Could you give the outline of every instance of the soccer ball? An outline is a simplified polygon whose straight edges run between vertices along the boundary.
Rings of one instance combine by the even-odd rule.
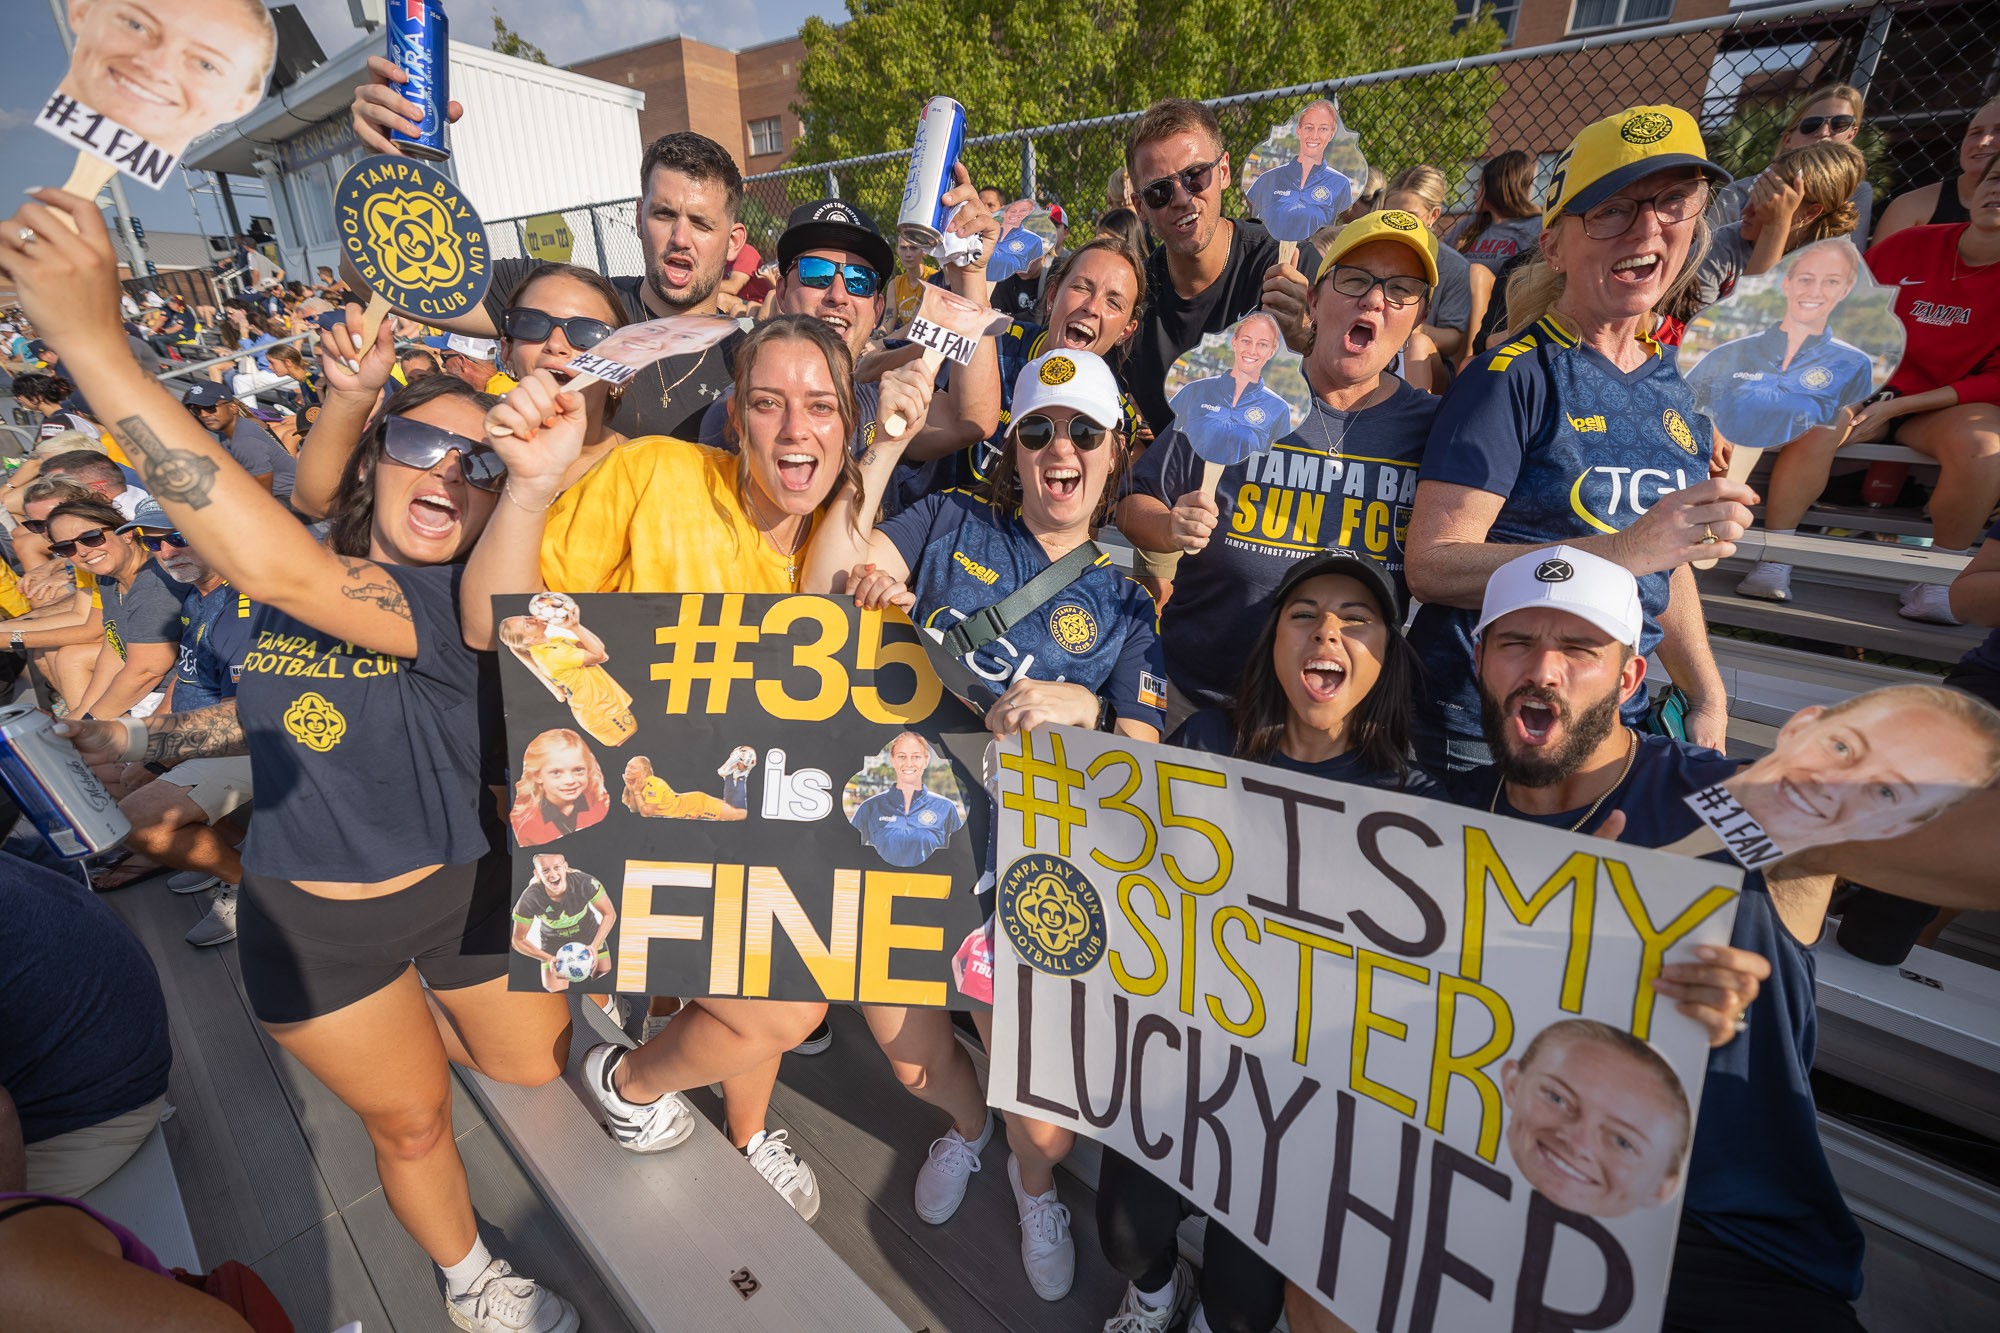
[[[596,958],[595,950],[589,945],[581,942],[571,942],[561,946],[556,952],[553,969],[556,975],[571,982],[581,982],[589,979],[593,971]]]

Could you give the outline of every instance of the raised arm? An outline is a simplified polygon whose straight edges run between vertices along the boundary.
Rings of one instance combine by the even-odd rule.
[[[508,433],[487,439],[509,468],[503,493],[467,564],[460,599],[461,630],[468,646],[491,651],[497,643],[491,598],[496,595],[544,592],[541,553],[548,522],[547,512],[560,494],[565,471],[581,454],[588,419],[582,395],[559,390],[552,375],[540,369],[521,381],[488,415],[489,426],[501,425]]]
[[[329,512],[345,469],[359,442],[396,364],[393,321],[383,320],[372,346],[362,348],[362,308],[352,302],[346,308],[344,324],[325,331],[321,341],[322,378],[326,388],[319,417],[299,448],[292,503],[294,510],[311,518],[323,518]]]
[[[862,563],[872,563],[895,580],[907,579],[910,569],[892,542],[874,530],[874,522],[908,439],[889,438],[885,426],[859,461],[861,488],[858,496],[852,487],[841,486],[817,524],[808,547],[801,580],[802,591],[828,593],[844,590],[847,573]],[[907,421],[921,421],[929,410],[934,370],[917,360],[884,374],[879,419],[885,423],[895,414]]]

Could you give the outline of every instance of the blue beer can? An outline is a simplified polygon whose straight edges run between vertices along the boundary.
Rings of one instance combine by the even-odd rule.
[[[421,130],[415,137],[396,129],[388,136],[403,154],[428,161],[443,161],[451,157],[447,142],[449,87],[448,19],[441,0],[387,0],[388,58],[408,76],[401,94],[424,109]]]
[[[898,236],[927,249],[938,244],[951,212],[942,205],[942,197],[952,186],[952,169],[959,160],[964,141],[965,109],[952,98],[939,96],[931,99],[921,111],[908,169],[897,225]]]
[[[130,832],[130,823],[78,753],[73,744],[53,731],[51,718],[28,702],[0,708],[0,779],[50,848],[64,858],[77,859],[108,850],[122,841]]]

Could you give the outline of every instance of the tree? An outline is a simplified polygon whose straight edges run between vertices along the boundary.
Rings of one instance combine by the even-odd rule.
[[[550,64],[542,48],[527,41],[522,35],[511,29],[496,12],[492,17],[494,32],[491,49],[498,53],[545,65]]]

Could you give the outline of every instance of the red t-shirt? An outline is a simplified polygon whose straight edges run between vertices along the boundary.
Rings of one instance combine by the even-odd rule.
[[[738,298],[749,303],[760,303],[771,290],[772,285],[758,276],[757,271],[762,263],[762,258],[757,250],[746,241],[728,268],[731,273],[747,274],[750,278],[738,294]]]
[[[2000,262],[1974,267],[1959,258],[1956,249],[1968,223],[1912,227],[1880,241],[1868,250],[1865,260],[1877,281],[1898,287],[1894,310],[1906,330],[1906,351],[1888,386],[1904,396],[1944,387],[1956,388],[1960,402],[2000,403]]]

